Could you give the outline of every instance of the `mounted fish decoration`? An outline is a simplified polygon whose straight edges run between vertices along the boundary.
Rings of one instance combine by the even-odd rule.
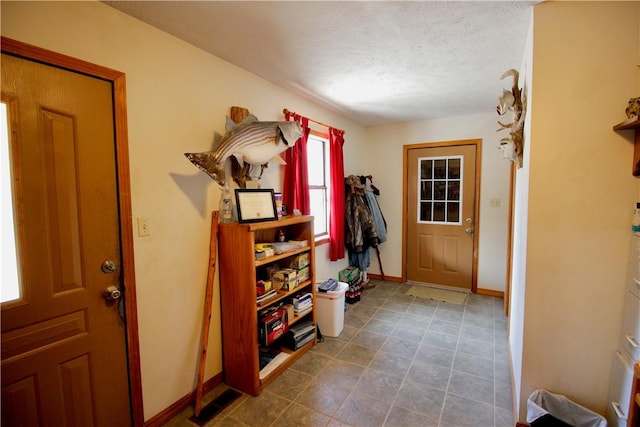
[[[228,116],[226,123],[226,133],[219,141],[213,151],[197,153],[184,153],[191,162],[216,181],[219,185],[224,186],[225,182],[225,162],[232,155],[242,167],[246,163],[265,167],[272,158],[281,164],[285,164],[284,160],[278,155],[284,150],[295,145],[302,135],[302,129],[299,123],[283,121],[262,122],[250,113],[241,123],[234,123]]]

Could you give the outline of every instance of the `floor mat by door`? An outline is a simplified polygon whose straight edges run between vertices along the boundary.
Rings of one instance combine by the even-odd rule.
[[[468,294],[462,292],[452,291],[424,286],[411,286],[405,293],[406,295],[410,295],[421,298],[429,299],[460,305],[464,304]]]

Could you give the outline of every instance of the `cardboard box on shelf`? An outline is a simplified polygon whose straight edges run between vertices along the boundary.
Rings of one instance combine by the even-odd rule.
[[[272,280],[275,288],[284,291],[290,291],[296,288],[298,282],[297,275],[297,271],[294,269],[288,268],[290,269],[282,269],[277,271],[273,273]]]
[[[293,304],[285,304],[283,307],[287,309],[288,317],[289,318],[293,319],[294,317],[294,308]]]
[[[297,272],[298,284],[302,283],[304,281],[309,280],[310,275],[309,272],[309,267],[308,265],[306,266],[296,270]]]
[[[289,260],[289,265],[287,265],[291,268],[297,269],[301,269],[309,265],[309,254],[310,253],[306,252],[305,253],[299,254]]]
[[[261,296],[268,292],[273,288],[272,283],[271,281],[267,281],[259,280],[256,285],[257,291],[257,296]]]

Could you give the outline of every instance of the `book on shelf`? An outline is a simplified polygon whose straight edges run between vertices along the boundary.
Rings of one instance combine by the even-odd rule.
[[[313,297],[311,293],[302,293],[304,294],[299,294],[295,296],[291,299],[295,309],[301,306],[305,307],[304,306],[311,303],[312,303],[312,301]]]
[[[297,309],[294,305],[294,315],[299,316],[300,316],[307,313],[308,312],[313,308],[313,304],[310,302],[302,306],[297,307]]]
[[[315,339],[316,335],[316,325],[309,321],[305,321],[295,325],[287,332],[283,338],[283,343],[292,350],[297,350]]]
[[[274,357],[261,369],[259,373],[259,377],[261,380],[267,377],[271,373],[286,360],[290,355],[284,352],[280,352]]]
[[[277,356],[281,352],[278,350],[267,347],[261,347],[259,350],[259,368],[262,369]]]
[[[274,297],[277,296],[277,293],[275,289],[271,289],[271,290],[261,295],[257,296],[257,302],[260,303],[269,300]]]
[[[310,331],[315,330],[315,324],[311,321],[303,321],[291,326],[289,330],[291,335],[293,335],[294,338],[299,337],[309,332]]]
[[[314,329],[298,339],[293,341],[293,343],[290,343],[290,348],[293,350],[297,350],[315,339],[316,335],[315,331],[315,327]]]
[[[313,304],[313,301],[310,299],[308,299],[298,304],[294,304],[294,308],[297,309],[304,309]]]
[[[295,311],[294,309],[294,316],[296,317],[300,317],[304,316],[312,311],[313,306],[309,306],[307,309],[300,311]]]

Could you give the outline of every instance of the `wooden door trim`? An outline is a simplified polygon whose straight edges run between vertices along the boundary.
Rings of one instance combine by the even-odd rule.
[[[432,148],[471,145],[476,146],[475,167],[475,184],[474,217],[473,251],[472,272],[472,283],[471,292],[476,294],[477,288],[478,248],[479,236],[480,191],[482,145],[482,139],[471,139],[467,140],[460,140],[436,142],[409,144],[403,145],[403,200],[404,202],[402,214],[402,282],[405,283],[407,279],[407,271],[406,267],[407,261],[406,237],[407,229],[407,192],[408,166],[407,161],[409,150],[413,149]]]
[[[123,285],[125,289],[126,337],[130,399],[133,425],[140,426],[144,424],[138,326],[133,245],[133,235],[128,148],[128,136],[125,74],[121,72],[21,42],[2,36],[0,42],[2,52],[104,80],[111,82],[113,86],[115,141],[118,188],[119,218],[122,257]]]
[[[511,162],[510,172],[509,195],[509,207],[507,225],[507,248],[506,271],[506,280],[503,305],[505,317],[509,317],[510,313],[510,305],[511,281],[513,272],[512,268],[514,225],[515,194],[516,176],[516,167],[515,163]]]

